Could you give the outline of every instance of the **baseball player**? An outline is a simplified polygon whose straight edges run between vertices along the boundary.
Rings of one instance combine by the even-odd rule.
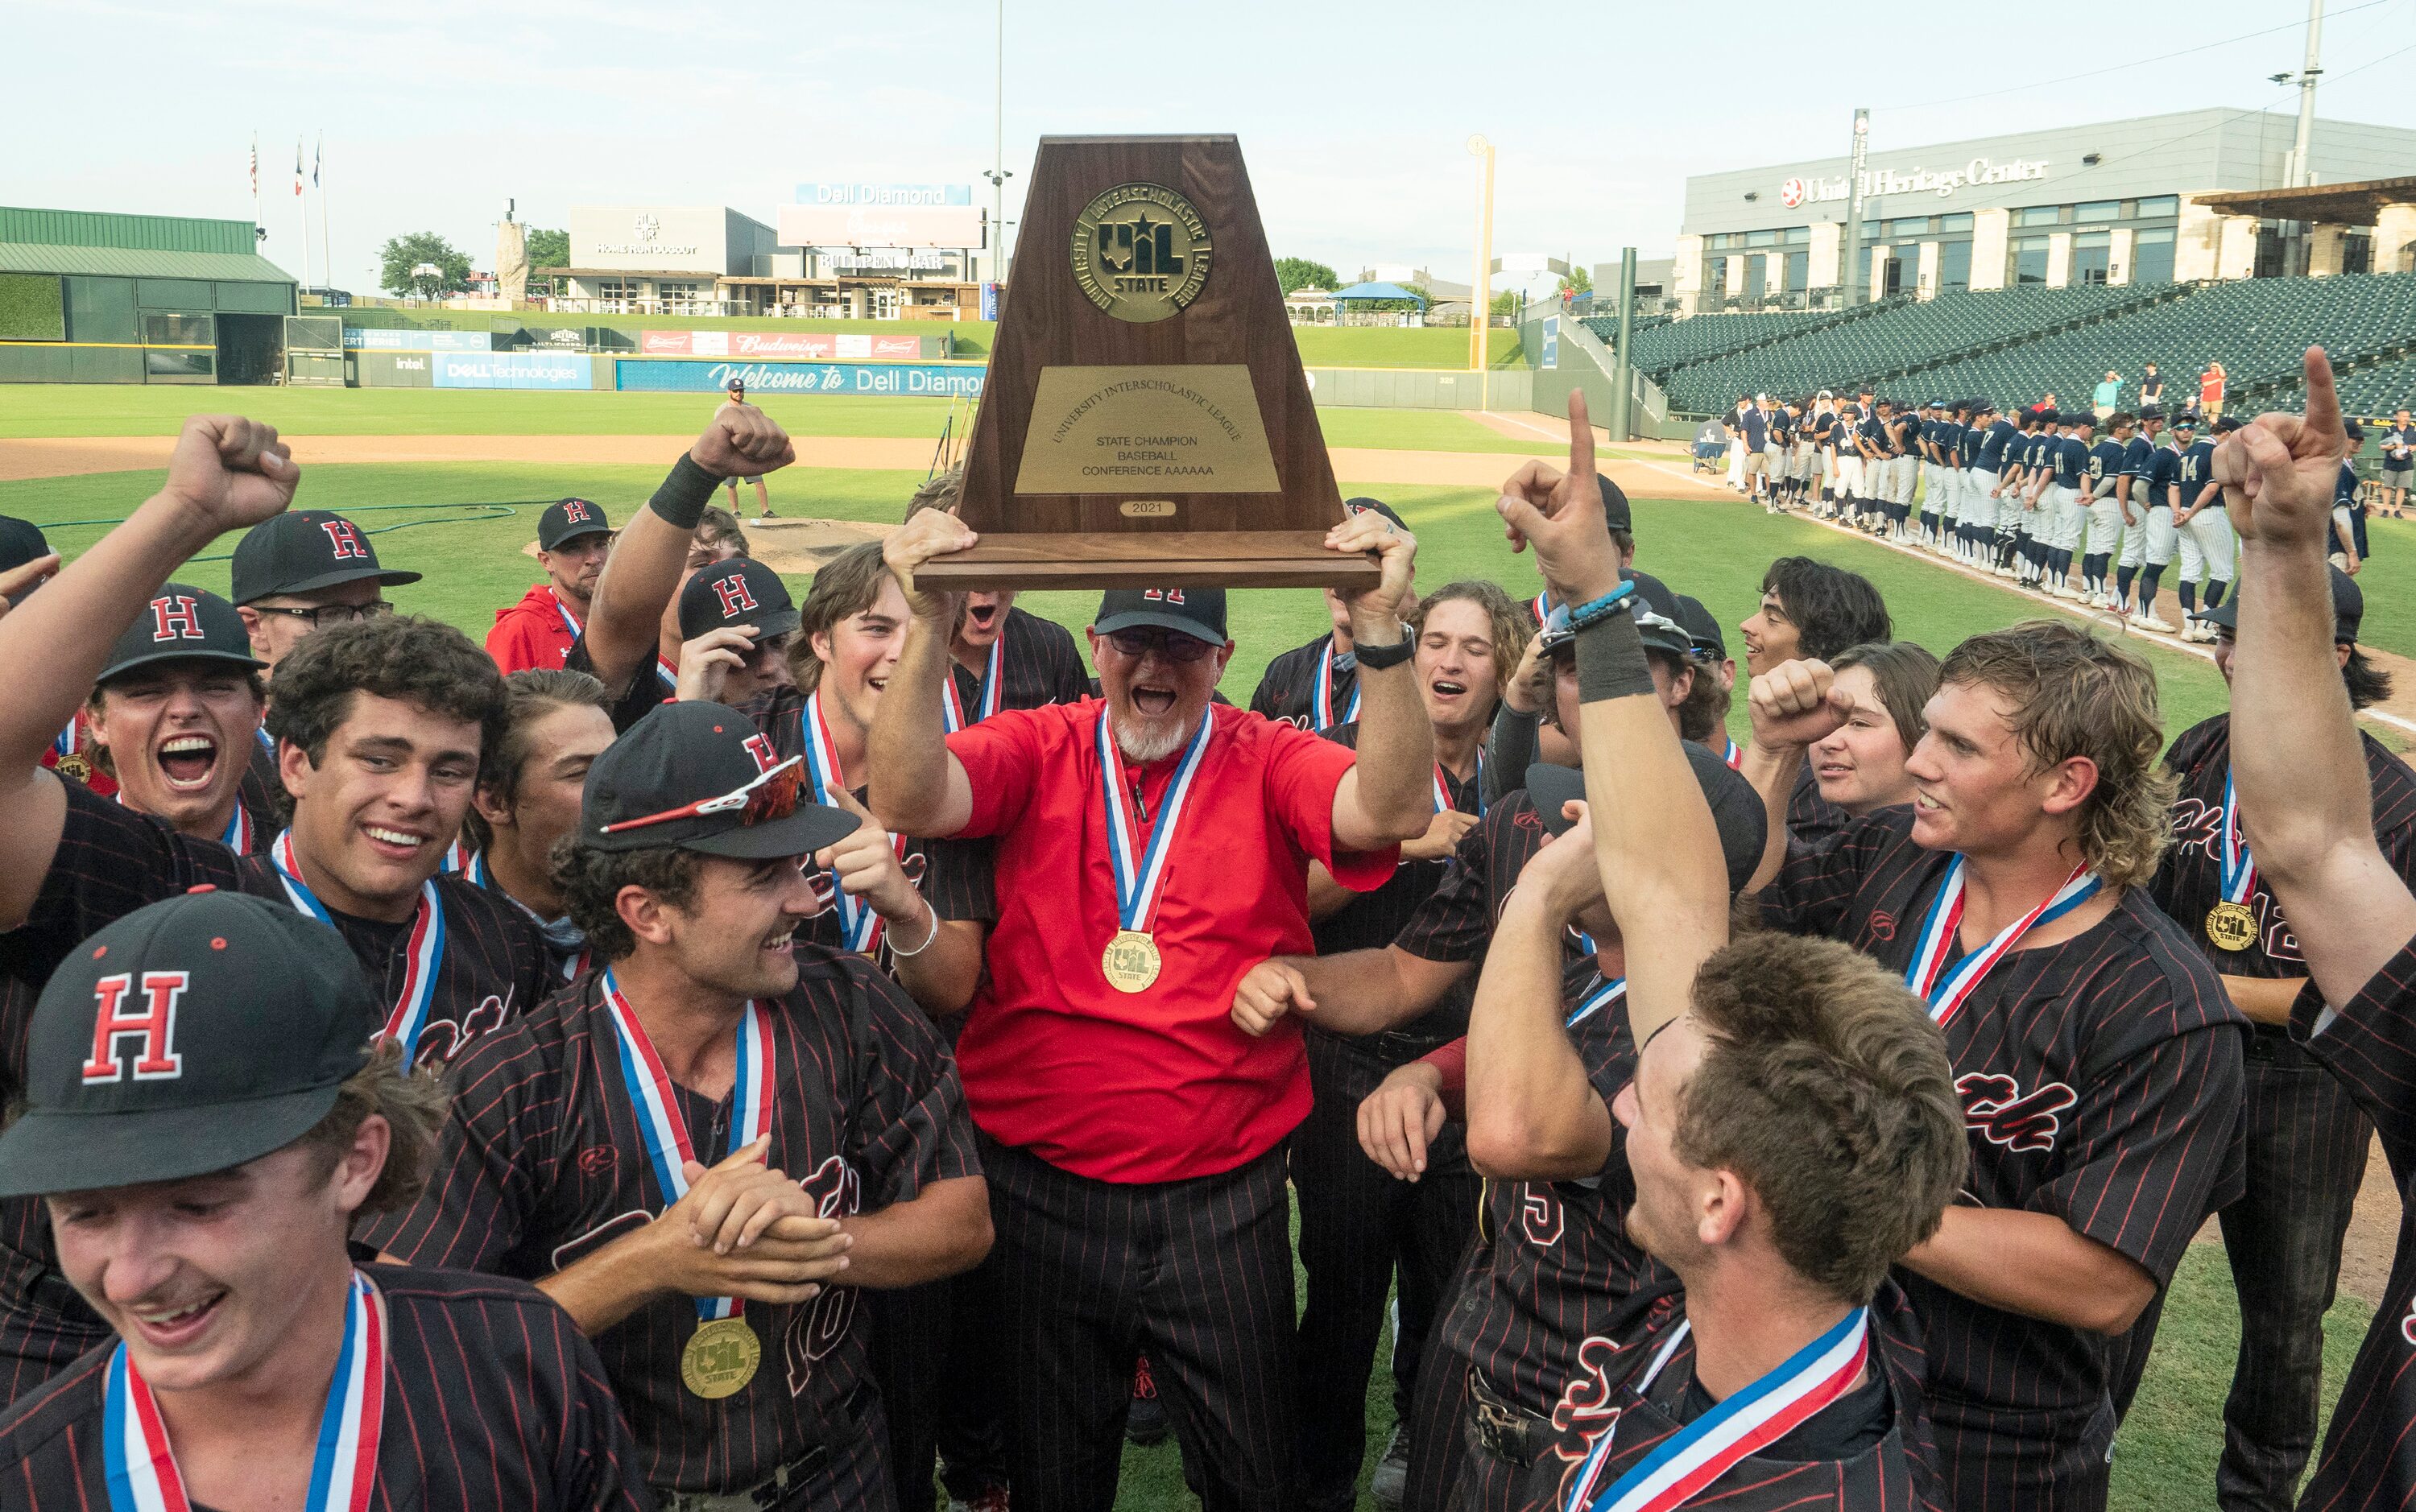
[[[2140,462],[2142,471],[2134,477],[2136,507],[2138,490],[2145,489],[2144,528],[2138,533],[2140,544],[2136,561],[2128,535],[2123,548],[2125,562],[2138,568],[2137,606],[2128,618],[2134,628],[2167,634],[2177,628],[2156,612],[2161,576],[2173,558],[2179,535],[2173,521],[2174,502],[2178,495],[2182,457],[2196,441],[2197,424],[2187,413],[2175,417],[2162,444],[2152,444],[2149,456]],[[2126,454],[2126,476],[2131,464]]]
[[[22,599],[56,573],[61,562],[39,528],[30,521],[0,514],[0,588],[6,588],[0,597]],[[84,711],[80,709],[53,738],[43,756],[43,764],[86,784],[103,796],[113,796],[117,788],[113,778],[94,764],[94,752]]]
[[[289,500],[298,473],[269,428],[223,415],[188,421],[163,488],[38,593],[0,620],[0,664],[27,669],[0,709],[0,1078],[20,1081],[24,1029],[40,985],[81,940],[133,909],[202,884],[255,892],[331,924],[384,996],[387,1029],[415,1062],[445,1060],[550,990],[544,941],[518,907],[438,868],[462,814],[505,691],[491,661],[459,632],[420,620],[385,616],[312,634],[282,659],[269,710],[294,818],[262,853],[245,857],[41,771],[38,755],[90,685],[120,628],[147,614],[168,573],[219,534],[270,516]],[[103,1328],[61,1280],[37,1207],[6,1201],[0,1215],[0,1395],[14,1396],[99,1340]]]
[[[2291,1039],[2331,1071],[2377,1129],[2405,1203],[2416,1170],[2416,1138],[2405,1088],[2416,1064],[2416,909],[2371,779],[2341,658],[2335,597],[2325,591],[2333,476],[2346,445],[2330,365],[2318,348],[2305,355],[2305,416],[2263,414],[2227,438],[2215,462],[2242,546],[2234,644],[2228,661],[2233,701],[2229,765],[2239,807],[2256,816],[2255,883],[2285,917],[2309,981],[2289,1008]],[[2331,1417],[2327,1437],[2300,1505],[2313,1508],[2398,1507],[2416,1500],[2416,1470],[2404,1450],[2416,1413],[2416,1373],[2407,1370],[2416,1307],[2416,1246],[2404,1220],[2390,1279]]]
[[[1879,590],[1860,575],[1801,556],[1776,559],[1764,575],[1759,608],[1741,624],[1747,651],[1746,670],[1752,678],[1801,658],[1826,659],[1850,647],[1893,639],[1893,624]],[[1785,820],[1794,839],[1814,845],[1843,827],[1847,816],[1821,798],[1817,782],[1808,770],[1801,773]]]
[[[226,599],[187,584],[166,583],[118,638],[81,712],[96,750],[106,753],[106,769],[117,783],[116,799],[129,808],[160,817],[182,833],[218,841],[240,857],[263,848],[280,824],[278,803],[256,779],[249,759],[261,733],[266,691],[240,617]]]
[[[560,669],[583,629],[595,591],[612,550],[613,535],[604,510],[591,502],[571,496],[548,506],[538,517],[537,561],[546,576],[519,601],[496,611],[496,622],[486,637],[486,648],[505,674],[530,668]]]
[[[754,558],[736,558],[691,575],[678,595],[677,608],[682,643],[677,697],[743,708],[774,696],[791,685],[787,651],[800,616],[778,572]]]
[[[2353,576],[2359,572],[2367,551],[2366,514],[2354,458],[2363,438],[2361,427],[2353,420],[2343,421],[2344,442],[2349,450],[2340,460],[2336,473],[2333,518],[2335,545],[2332,563]]]
[[[1264,669],[1248,704],[1249,711],[1315,732],[1358,720],[1362,705],[1349,603],[1331,589],[1323,593],[1333,626],[1328,633],[1272,658]],[[1346,517],[1371,512],[1397,531],[1407,532],[1406,524],[1390,505],[1366,497],[1345,501]]]
[[[2125,443],[2113,495],[2123,529],[2117,562],[2111,607],[2128,618],[2133,609],[2132,588],[2146,560],[2150,497],[2152,491],[2148,481],[2154,469],[2164,422],[2159,415],[2145,412],[2144,405],[2138,427]],[[2164,542],[2169,558],[2170,539]]]
[[[2220,437],[2238,427],[2236,422],[2215,421],[2209,436],[2196,441],[2178,457],[2171,520],[2178,538],[2182,566],[2176,586],[2184,622],[2181,639],[2211,643],[2216,638],[2215,627],[2201,621],[2196,602],[2199,578],[2206,580],[2206,606],[2211,611],[2222,603],[2233,574],[2234,542],[2222,492],[2212,479],[2212,457]]]
[[[2005,474],[2017,466],[2016,444],[2020,432],[2014,421],[1991,408],[1986,432],[1977,450],[1976,474],[1972,481],[1979,497],[1986,501],[1974,522],[1975,561],[2001,578],[2015,575],[2010,563],[2013,532],[2003,491]]]
[[[632,1445],[594,1351],[557,1307],[514,1281],[353,1263],[346,1242],[354,1220],[406,1204],[427,1173],[442,1094],[371,1045],[384,1008],[325,927],[260,900],[215,892],[155,903],[105,928],[60,966],[40,996],[23,1065],[26,1109],[0,1139],[0,1194],[44,1205],[65,1279],[109,1326],[101,1344],[15,1405],[0,1427],[0,1479],[16,1505],[74,1507],[400,1506],[437,1511],[644,1509]]]
[[[1015,606],[1016,590],[965,593],[963,616],[951,637],[950,654],[957,666],[943,694],[948,698],[947,728],[951,731],[1003,710],[1078,702],[1090,694],[1089,677],[1070,633],[1061,625]],[[962,479],[961,466],[929,480],[911,498],[904,518],[929,509],[958,513]]]
[[[544,939],[553,981],[568,982],[586,970],[590,963],[583,932],[566,915],[562,888],[551,866],[554,845],[576,830],[584,779],[594,761],[614,739],[607,696],[600,682],[588,674],[563,669],[532,668],[507,675],[504,723],[491,756],[482,761],[463,829],[473,843],[473,856],[461,877],[510,901],[524,912]]]
[[[2411,477],[2416,477],[2416,421],[2411,421],[2410,410],[2403,407],[2394,412],[2392,426],[2380,434],[2382,463],[2381,483],[2386,498],[2379,507],[2387,517],[2405,517],[2405,508]]]
[[[2165,843],[2169,783],[2152,764],[2162,742],[2150,668],[2066,621],[2035,621],[1969,638],[1947,658],[1909,771],[1916,803],[1860,819],[1825,850],[1769,851],[1762,916],[1773,928],[1847,940],[1903,975],[1947,1035],[1972,1147],[1967,1199],[1900,1267],[1927,1338],[1933,1420],[1955,1505],[2103,1507],[2113,1429],[2106,1338],[2120,1337],[2151,1307],[2203,1217],[2240,1195],[2241,1020],[2212,969],[2143,891]],[[1804,746],[1836,725],[1829,668],[1805,661],[1756,680],[1745,770],[1776,819]]]
[[[757,1505],[830,1508],[894,1505],[881,1404],[867,1382],[858,1288],[910,1286],[970,1267],[989,1245],[987,1202],[954,1069],[928,1018],[868,961],[795,940],[796,926],[822,906],[798,861],[855,832],[856,816],[799,800],[803,764],[778,758],[746,721],[711,703],[677,703],[653,711],[600,756],[589,772],[577,838],[562,863],[571,916],[586,933],[600,966],[461,1060],[432,1178],[416,1205],[370,1224],[368,1240],[406,1261],[535,1280],[595,1342],[635,1432],[643,1477],[677,1507],[690,1498],[754,1497]]]
[[[2151,891],[2208,958],[2238,1008],[2254,1022],[2246,1060],[2247,1190],[2220,1214],[2242,1315],[2242,1347],[2225,1415],[2226,1444],[2215,1484],[2224,1505],[2243,1508],[2290,1505],[2314,1442],[2321,1378],[2321,1319],[2332,1301],[2343,1246],[2374,1130],[2346,1086],[2290,1040],[2290,1009],[2307,981],[2300,943],[2259,872],[2233,781],[2233,718],[2220,713],[2179,736],[2165,758],[2182,785],[2172,810],[2172,839]],[[2416,877],[2416,781],[2404,762],[2370,736],[2360,736],[2372,801],[2372,836],[2400,878]],[[2356,648],[2363,596],[2336,568],[2331,572],[2334,647],[2352,710],[2387,696],[2391,681]],[[2216,664],[2228,679],[2234,671],[2240,607],[2235,595],[2199,618],[2213,630]]]
[[[2105,419],[2108,434],[2090,447],[2086,472],[2087,519],[2082,574],[2085,604],[2099,609],[2113,608],[2118,601],[2107,577],[2127,524],[2128,505],[2122,497],[2123,463],[2139,423],[2134,414],[2117,410]]]
[[[1379,553],[1380,584],[1348,599],[1362,709],[1356,753],[1246,711],[1213,708],[1208,697],[1230,655],[1223,591],[1183,587],[1110,591],[1089,634],[1104,698],[1002,713],[945,736],[939,699],[957,608],[944,594],[915,591],[912,574],[932,556],[971,545],[973,533],[944,513],[925,511],[884,544],[914,618],[870,735],[871,808],[902,833],[995,837],[1000,918],[958,1053],[991,1187],[1008,1307],[999,1326],[1033,1383],[1016,1395],[1009,1458],[1014,1496],[1042,1505],[1103,1504],[1113,1497],[1134,1355],[1144,1351],[1209,1507],[1280,1505],[1292,1496],[1292,1287],[1282,1143],[1311,1103],[1297,1031],[1250,1040],[1231,1022],[1229,986],[1250,963],[1307,947],[1306,862],[1320,861],[1344,887],[1366,891],[1393,876],[1399,846],[1432,824],[1433,734],[1408,666],[1415,649],[1400,628],[1415,541],[1373,510],[1356,513],[1327,535],[1330,550]]]

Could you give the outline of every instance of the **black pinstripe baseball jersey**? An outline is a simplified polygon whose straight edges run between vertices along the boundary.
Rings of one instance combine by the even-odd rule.
[[[1869,1307],[1871,1349],[1863,1384],[1765,1447],[1743,1459],[1676,1505],[1734,1512],[1914,1512],[1951,1505],[1929,1430],[1923,1386],[1925,1358],[1919,1320],[1898,1289],[1884,1281]],[[1672,1305],[1641,1311],[1621,1336],[1587,1339],[1584,1364],[1554,1415],[1558,1441],[1529,1475],[1527,1505],[1559,1508],[1574,1496],[1600,1497],[1684,1427],[1716,1405],[1696,1380],[1693,1330],[1679,1334],[1684,1307]],[[1672,1304],[1684,1302],[1673,1280],[1666,1295]],[[1607,1434],[1608,1442],[1598,1460],[1588,1461]]]
[[[476,1046],[454,1068],[455,1100],[430,1189],[411,1211],[380,1219],[363,1235],[385,1251],[415,1263],[540,1280],[652,1221],[664,1205],[644,1155],[645,1138],[620,1068],[618,1043],[599,969]],[[863,959],[799,943],[800,981],[770,1015],[776,1084],[770,1162],[796,1176],[825,1216],[841,1217],[909,1200],[936,1180],[980,1174],[957,1071],[927,1017],[883,975]],[[866,1328],[856,1289],[834,1285],[804,1307],[747,1306],[743,1316],[763,1345],[763,1366],[747,1386],[718,1401],[696,1397],[682,1386],[681,1354],[699,1321],[689,1297],[659,1297],[601,1333],[596,1343],[638,1440],[643,1479],[658,1488],[731,1492],[755,1486],[783,1465],[861,1431],[849,1406],[865,1381]],[[711,1165],[727,1152],[732,1098],[711,1101],[673,1084],[700,1160]]]
[[[20,1076],[27,1030],[41,984],[75,944],[138,907],[204,885],[244,891],[291,906],[265,856],[237,859],[222,846],[179,834],[163,823],[68,782],[68,808],[59,846],[26,924],[0,938],[0,1078],[13,1095]],[[421,1044],[421,1060],[443,1059],[542,997],[549,985],[544,940],[530,921],[504,900],[450,876],[435,879],[445,916],[445,946]],[[101,1340],[105,1330],[56,1273],[49,1224],[38,1202],[0,1198],[0,1386],[10,1400]],[[406,970],[408,926],[336,914],[334,923],[390,1003]]]
[[[2153,897],[2220,973],[2249,978],[2300,977],[2307,974],[2303,959],[2278,905],[2259,878],[2247,903],[2257,921],[2255,937],[2238,951],[2220,949],[2207,934],[2206,921],[2221,900],[2222,831],[2230,765],[2228,713],[2212,717],[2181,735],[2168,750],[2165,762],[2181,777],[2182,787],[2171,811],[2172,839],[2150,890]],[[2361,735],[2372,793],[2373,831],[2387,859],[2403,878],[2416,879],[2416,772],[2370,735]]]
[[[1483,818],[1465,833],[1431,893],[1420,904],[1392,942],[1405,951],[1427,960],[1450,963],[1480,961],[1489,942],[1500,912],[1524,866],[1543,846],[1546,836],[1541,817],[1523,786],[1504,793],[1488,806]],[[1589,952],[1572,933],[1564,942],[1564,966],[1580,969],[1590,962]]]
[[[552,1302],[519,1281],[372,1264],[364,1267],[385,1302],[386,1370],[370,1507],[376,1512],[641,1512],[654,1502],[634,1473],[635,1451],[594,1349]],[[0,1505],[98,1511],[118,1505],[107,1478],[104,1382],[114,1343],[86,1355],[0,1419]]]
[[[1306,644],[1276,655],[1266,666],[1248,704],[1249,711],[1307,729],[1355,721],[1358,711],[1355,658],[1342,665],[1333,665],[1334,636],[1330,632]]]
[[[1356,894],[1343,907],[1310,925],[1318,954],[1328,955],[1359,949],[1380,949],[1393,942],[1434,891],[1451,864],[1449,857],[1431,861],[1402,861],[1390,880],[1371,892]],[[1439,1043],[1465,1033],[1472,977],[1455,986],[1439,1006],[1414,1021],[1397,1026],[1399,1032]],[[1481,813],[1482,771],[1462,781],[1438,767],[1453,809],[1469,814]],[[1358,725],[1352,722],[1320,732],[1327,739],[1355,750]]]
[[[1807,758],[1800,769],[1788,801],[1786,821],[1789,845],[1817,848],[1834,839],[1853,818],[1845,810],[1825,799],[1820,792],[1812,762]]]
[[[617,734],[625,733],[648,712],[670,698],[672,691],[664,682],[654,657],[648,657],[631,673],[625,686],[615,689],[607,681],[607,691],[612,699],[608,711]],[[562,663],[565,669],[600,677],[587,649],[583,630]]]
[[[1624,1129],[1613,1119],[1612,1148],[1601,1172],[1589,1181],[1487,1181],[1478,1236],[1440,1330],[1450,1353],[1469,1359],[1497,1395],[1536,1416],[1548,1415],[1579,1368],[1579,1351],[1591,1336],[1623,1334],[1638,1311],[1667,1293],[1675,1279],[1629,1237],[1623,1224],[1636,1192],[1624,1154]],[[1637,1052],[1623,995],[1606,1002],[1567,1027],[1592,1085],[1608,1105],[1634,1076]],[[1576,1010],[1604,984],[1590,962],[1563,977],[1563,1010]]]
[[[2379,1133],[2402,1202],[2400,1227],[2391,1276],[2333,1410],[2314,1474],[2302,1492],[2301,1512],[2368,1512],[2416,1506],[2416,939],[2410,939],[2354,999],[2333,1011],[2310,982],[2294,1004],[2291,1033],[2346,1085]]]
[[[1075,703],[1090,696],[1089,673],[1071,633],[1060,625],[1010,605],[999,643],[1000,693],[995,706],[999,711],[1034,708],[1053,703]],[[984,706],[986,673],[977,673],[951,661],[950,667],[962,710],[975,719]]]
[[[2242,1020],[2212,969],[2140,889],[2128,889],[2105,919],[2071,940],[2008,953],[1945,1027],[1971,1143],[1965,1198],[1980,1206],[2049,1213],[2167,1281],[2203,1217],[2241,1193]],[[2105,1340],[2075,1328],[1998,1310],[1907,1273],[1902,1280],[1927,1334],[1931,1406],[1943,1445],[1951,1424],[1986,1435],[1998,1418],[2028,1413],[2034,1434],[2059,1414],[2085,1421],[2106,1398]],[[1855,821],[1828,850],[1794,854],[1761,898],[1764,921],[1774,927],[1850,942],[1900,973],[1912,954],[1923,917],[1954,857],[1914,844],[1910,811],[1898,808]]]

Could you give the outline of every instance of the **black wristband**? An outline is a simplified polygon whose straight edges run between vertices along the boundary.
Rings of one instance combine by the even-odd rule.
[[[649,508],[668,522],[683,530],[693,531],[722,481],[701,467],[690,455],[682,454],[649,502]]]
[[[1399,641],[1387,645],[1371,645],[1354,642],[1354,653],[1357,665],[1363,668],[1381,670],[1398,666],[1410,660],[1414,651],[1414,641],[1405,634]]]
[[[1622,613],[1596,620],[1576,636],[1576,662],[1580,703],[1593,703],[1655,692],[1638,629],[1632,616]]]

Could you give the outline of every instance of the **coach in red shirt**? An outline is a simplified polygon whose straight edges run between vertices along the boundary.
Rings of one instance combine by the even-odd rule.
[[[548,507],[539,518],[537,560],[548,579],[530,588],[522,599],[496,612],[496,622],[486,637],[486,649],[505,674],[531,668],[559,669],[582,633],[614,538],[603,510],[589,501],[567,497]]]
[[[1088,635],[1104,697],[997,714],[944,739],[940,698],[955,602],[914,588],[915,568],[974,539],[960,520],[934,510],[915,516],[884,547],[915,617],[871,730],[870,805],[891,830],[920,836],[993,836],[999,917],[989,943],[989,978],[974,998],[957,1052],[990,1186],[1005,1295],[1004,1347],[1025,1374],[1011,1385],[1010,1481],[1019,1512],[1109,1505],[1114,1495],[1134,1357],[1146,1351],[1209,1509],[1291,1506],[1293,1294],[1282,1142],[1311,1104],[1304,1050],[1296,1028],[1253,1041],[1229,1017],[1233,984],[1260,959],[1310,949],[1306,868],[1319,860],[1347,887],[1369,891],[1392,876],[1398,845],[1431,820],[1432,742],[1399,614],[1415,550],[1412,537],[1378,515],[1357,515],[1326,537],[1332,550],[1378,554],[1381,583],[1349,600],[1363,690],[1360,740],[1353,752],[1210,697],[1231,655],[1221,589],[1110,591]]]

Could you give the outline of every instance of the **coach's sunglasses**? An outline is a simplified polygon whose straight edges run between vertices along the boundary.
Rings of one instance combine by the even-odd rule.
[[[601,832],[612,833],[735,810],[740,812],[740,824],[749,826],[784,819],[795,812],[805,772],[802,756],[792,757],[728,793],[685,804],[668,811],[604,825]]]
[[[283,615],[308,621],[316,630],[390,615],[395,608],[390,602],[380,599],[360,605],[329,605],[307,607],[262,605],[249,606],[261,613]]]
[[[1122,654],[1137,659],[1153,652],[1170,663],[1186,664],[1200,660],[1217,648],[1215,644],[1183,633],[1161,629],[1125,629],[1110,633],[1106,637]]]

